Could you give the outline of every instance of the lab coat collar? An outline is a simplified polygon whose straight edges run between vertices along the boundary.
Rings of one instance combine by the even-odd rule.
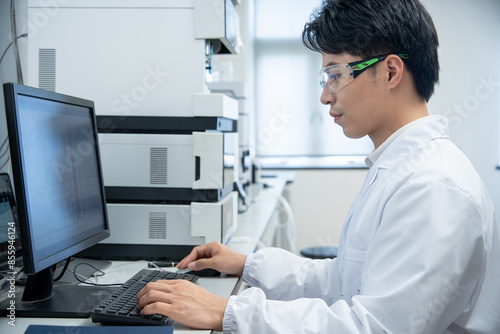
[[[372,167],[375,162],[391,143],[395,141],[397,137],[402,134],[405,130],[419,123],[421,120],[427,118],[425,117],[424,117],[409,123],[405,125],[399,129],[395,132],[388,138],[377,148],[365,159],[365,163],[366,163],[368,167]]]
[[[407,153],[413,149],[429,141],[440,138],[449,138],[448,121],[446,117],[435,115],[437,116],[427,116],[414,121],[404,126],[391,135],[386,141],[369,155],[365,161],[368,167],[377,169],[380,168],[384,169],[389,167],[399,157]]]
[[[427,142],[440,138],[449,138],[448,131],[448,123],[447,118],[440,116],[428,116],[410,123],[397,131],[375,151],[366,159],[373,163],[369,170],[362,188],[360,192],[350,208],[344,226],[345,231],[350,224],[351,217],[358,207],[368,190],[379,176],[379,169],[386,169],[403,156],[417,147],[421,146]]]

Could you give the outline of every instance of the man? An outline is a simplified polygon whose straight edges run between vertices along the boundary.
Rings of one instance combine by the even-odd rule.
[[[333,260],[313,260],[301,258],[280,249],[263,249],[246,257],[216,243],[197,247],[179,264],[179,268],[201,269],[210,267],[229,274],[239,275],[253,287],[227,299],[214,296],[188,282],[161,282],[150,284],[138,294],[139,304],[145,314],[163,313],[182,323],[198,328],[210,328],[232,333],[500,333],[500,236],[493,207],[483,184],[468,160],[449,140],[447,120],[439,116],[428,116],[427,102],[433,93],[439,70],[437,52],[438,40],[432,19],[418,0],[326,0],[305,27],[302,38],[306,47],[321,53],[323,62],[320,79],[323,90],[320,102],[330,106],[330,114],[348,137],[359,138],[368,135],[376,148],[366,160],[369,170],[365,182],[346,219],[340,242],[338,257]]]

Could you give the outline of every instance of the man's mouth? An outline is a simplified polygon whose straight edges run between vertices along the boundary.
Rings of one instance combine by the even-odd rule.
[[[330,114],[334,119],[334,120],[337,124],[338,120],[342,117],[342,114],[338,113],[331,112]]]

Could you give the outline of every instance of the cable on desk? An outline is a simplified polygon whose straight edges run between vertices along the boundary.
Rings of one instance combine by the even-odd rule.
[[[95,269],[98,274],[93,274],[92,277],[96,278],[101,277],[105,275],[105,272],[88,263],[83,262],[78,264],[73,268],[73,273],[76,280],[83,284],[85,284],[95,286],[120,286],[124,284],[122,283],[101,284],[86,281],[89,279],[82,275],[77,273],[76,271],[79,266],[84,265],[90,266],[91,268]],[[81,276],[85,278],[84,280],[81,279],[77,276]]]

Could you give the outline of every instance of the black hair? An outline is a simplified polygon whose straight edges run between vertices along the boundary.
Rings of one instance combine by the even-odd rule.
[[[417,0],[323,0],[322,5],[311,15],[311,21],[305,24],[302,34],[302,40],[305,46],[314,51],[329,54],[338,54],[347,53],[363,59],[391,53],[405,53],[410,57],[404,60],[406,66],[412,75],[416,90],[420,97],[428,101],[433,94],[435,85],[439,81],[438,36],[432,19],[422,4]]]

